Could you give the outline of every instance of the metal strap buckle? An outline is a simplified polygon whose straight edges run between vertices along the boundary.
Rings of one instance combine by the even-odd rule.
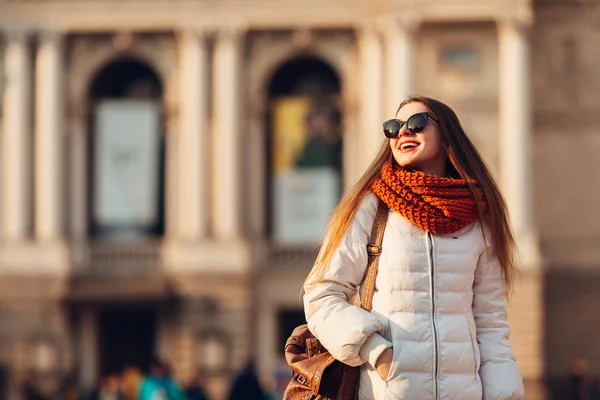
[[[381,254],[381,246],[374,244],[371,243],[367,245],[367,250],[368,254],[373,256],[377,256]]]
[[[307,379],[303,376],[299,374],[297,374],[296,380],[299,382],[304,385],[307,384]]]

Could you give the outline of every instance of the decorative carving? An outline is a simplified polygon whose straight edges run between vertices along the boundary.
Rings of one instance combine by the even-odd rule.
[[[293,33],[292,38],[292,42],[297,48],[302,49],[308,49],[313,42],[313,36],[312,32],[308,29],[298,29]]]
[[[120,32],[114,35],[113,42],[114,47],[117,51],[124,52],[130,50],[133,45],[135,38],[131,32]]]

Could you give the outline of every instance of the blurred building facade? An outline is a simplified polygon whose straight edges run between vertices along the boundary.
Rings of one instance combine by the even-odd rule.
[[[312,262],[324,221],[343,189],[356,181],[383,141],[380,122],[393,116],[400,101],[412,91],[441,99],[452,107],[504,188],[522,255],[522,273],[511,302],[512,341],[525,378],[529,399],[544,399],[544,383],[567,374],[573,357],[587,356],[594,370],[600,371],[600,344],[593,338],[600,325],[594,306],[598,301],[600,217],[589,212],[598,202],[596,160],[600,152],[598,139],[596,49],[594,21],[600,10],[589,3],[554,0],[433,1],[379,0],[282,1],[42,0],[0,2],[2,101],[1,115],[0,378],[3,393],[12,392],[23,377],[32,375],[39,386],[51,392],[65,376],[74,376],[82,386],[92,387],[99,377],[132,364],[145,364],[153,354],[169,361],[177,378],[184,382],[199,370],[216,399],[223,397],[232,373],[254,357],[261,377],[287,376],[281,360],[285,338],[303,318],[298,292]]]

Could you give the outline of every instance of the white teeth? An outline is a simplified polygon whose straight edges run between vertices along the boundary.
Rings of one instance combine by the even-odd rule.
[[[408,143],[403,143],[401,146],[401,150],[406,150],[404,149],[416,147],[420,144],[419,143],[413,142],[406,142]]]

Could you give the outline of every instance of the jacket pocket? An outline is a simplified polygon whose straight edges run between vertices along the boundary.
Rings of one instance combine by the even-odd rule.
[[[470,324],[468,324],[468,328],[470,337],[471,347],[473,359],[473,372],[476,377],[478,373],[478,369],[477,354],[478,354],[476,346],[478,346],[477,343],[474,338],[473,332],[471,328]]]
[[[383,380],[387,383],[391,381],[392,380],[398,375],[397,371],[398,367],[398,360],[400,348],[400,344],[397,342],[392,341],[393,345],[392,350],[392,360],[390,366],[390,370],[389,370],[387,378]]]
[[[383,335],[384,338],[389,341],[393,343],[392,335],[391,330],[391,323],[388,315],[388,318],[384,326]],[[394,362],[394,355],[395,349],[393,345],[392,350],[392,360],[390,364],[390,368],[388,372],[388,376],[385,378],[381,378],[386,382],[390,379]]]

